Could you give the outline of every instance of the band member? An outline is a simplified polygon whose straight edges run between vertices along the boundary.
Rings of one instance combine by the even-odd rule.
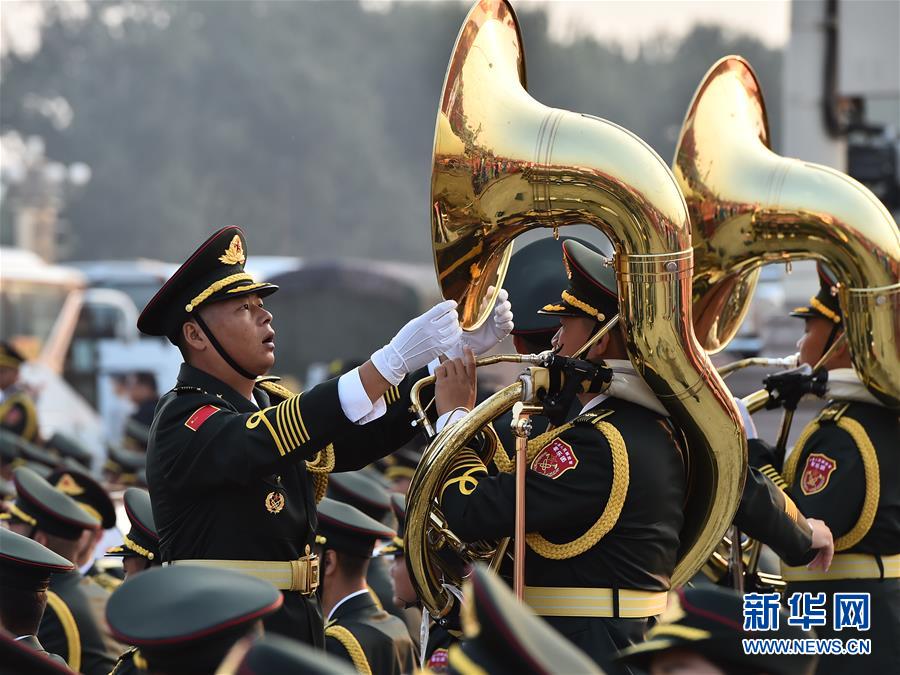
[[[785,489],[804,513],[824,520],[834,534],[835,557],[828,572],[783,564],[781,572],[788,583],[787,597],[794,593],[824,593],[830,609],[835,593],[869,593],[871,608],[870,629],[864,633],[847,627],[837,633],[831,624],[816,628],[820,638],[871,638],[874,647],[870,656],[822,656],[817,673],[892,672],[900,661],[900,481],[900,455],[897,451],[900,434],[900,416],[870,395],[853,368],[847,343],[838,346],[824,366],[828,371],[828,403],[803,430],[786,462],[762,441],[751,441],[751,461],[776,477],[782,473]],[[805,319],[805,333],[798,343],[800,362],[814,366],[846,329],[838,298],[838,283],[829,268],[819,264],[820,289],[809,305],[795,309],[790,315]]]
[[[48,592],[48,605],[41,622],[38,637],[46,649],[63,657],[72,670],[90,675],[107,675],[115,663],[109,649],[101,616],[97,614],[92,598],[96,592],[106,594],[104,590],[84,579],[77,569],[52,575]],[[27,467],[21,467],[13,474],[18,499],[9,507],[9,529],[35,540],[69,561],[77,556],[82,531],[99,529],[100,524],[96,518],[85,511],[72,499],[55,488]]]
[[[38,439],[39,431],[36,408],[33,398],[26,388],[19,381],[19,373],[21,365],[25,362],[24,356],[8,342],[1,342],[0,347],[0,428],[8,430],[20,436],[30,442],[34,442]]]
[[[145,489],[129,488],[124,493],[124,507],[132,527],[124,538],[122,545],[108,549],[106,555],[110,556],[121,557],[126,580],[161,564],[159,552],[159,542],[155,527],[149,494]],[[140,672],[133,658],[138,652],[137,648],[131,648],[120,655],[111,675],[123,675]]]
[[[676,564],[685,481],[680,434],[671,424],[666,411],[628,361],[623,332],[615,327],[588,350],[586,358],[613,368],[616,389],[607,394],[579,394],[583,410],[567,423],[529,441],[526,520],[528,535],[525,600],[611,673],[620,668],[609,661],[613,651],[641,638],[649,617],[663,611],[669,578]],[[569,283],[560,300],[541,309],[560,318],[562,327],[553,342],[561,356],[571,355],[619,311],[615,276],[605,257],[571,240],[562,244]],[[490,477],[476,452],[462,453],[442,492],[442,506],[452,530],[465,541],[500,538],[514,533],[515,478],[509,473]],[[758,512],[762,523],[755,528],[781,548],[780,552],[806,562],[814,556],[810,544],[828,547],[827,533],[813,541],[812,529],[783,494],[771,492],[762,475],[749,479],[743,509],[749,517]],[[448,411],[471,406],[470,391],[460,382],[469,366],[450,361],[437,370],[436,392],[440,426]],[[566,587],[566,597],[559,598],[558,587]]]
[[[410,673],[414,672],[414,648],[405,624],[401,619],[389,614],[377,605],[366,583],[366,573],[377,539],[392,539],[395,535],[394,531],[350,505],[327,498],[318,504],[319,524],[317,539],[322,562],[323,576],[320,592],[323,611],[327,616],[325,631],[327,652],[352,662],[358,671],[388,674]]]
[[[617,656],[621,661],[638,667],[652,675],[686,675],[691,672],[707,675],[807,675],[813,672],[817,656],[803,654],[791,655],[756,653],[746,653],[742,639],[764,636],[776,640],[807,640],[815,637],[815,632],[789,624],[790,615],[783,609],[779,610],[777,626],[764,633],[753,633],[742,630],[744,623],[744,600],[740,594],[732,590],[713,587],[685,587],[672,594],[666,611],[660,618],[660,622],[649,630],[645,641],[625,649]]]
[[[532,673],[536,675],[550,675],[558,673],[600,674],[601,672],[585,653],[575,647],[554,629],[515,599],[506,585],[485,566],[478,564],[465,585],[461,616],[464,635],[462,642],[449,647],[448,672],[458,675],[474,673]]]
[[[148,447],[147,474],[163,562],[252,570],[284,590],[284,607],[267,619],[266,628],[313,644],[324,644],[323,624],[316,596],[319,562],[312,552],[316,520],[313,472],[355,470],[405,443],[412,435],[406,401],[411,378],[403,379],[458,343],[462,339],[453,301],[441,303],[403,327],[392,340],[358,368],[296,396],[273,382],[256,383],[275,364],[273,319],[262,301],[278,287],[254,280],[244,271],[246,244],[242,230],[229,226],[213,234],[171,277],[144,309],[137,325],[146,334],[169,337],[186,358],[175,388],[162,396],[152,425]],[[479,345],[496,344],[497,319],[465,337]],[[266,390],[279,392],[280,402],[273,405]]]
[[[610,659],[616,650],[641,639],[649,618],[662,612],[677,557],[685,491],[685,470],[677,433],[652,391],[632,370],[625,398],[588,393],[578,396],[583,409],[572,421],[530,440],[527,478],[525,600],[532,609],[609,672],[617,672]],[[514,535],[515,479],[513,474],[490,476],[477,453],[470,450],[461,453],[440,495],[443,512],[453,532],[464,541],[491,540]],[[571,355],[619,311],[615,277],[604,257],[573,241],[562,245],[570,283],[560,299],[541,310],[559,318],[562,326],[553,341],[560,355]],[[471,408],[475,390],[459,387],[459,368],[475,365],[448,361],[436,370],[436,405],[441,416],[459,407]],[[585,358],[628,370],[624,333],[614,328],[589,349]],[[560,599],[559,587],[568,589]]]
[[[141,671],[162,675],[213,675],[228,652],[236,642],[249,635],[256,637],[262,632],[262,619],[279,609],[283,597],[271,584],[256,578],[227,570],[172,566],[151,569],[132,578],[113,593],[107,608],[107,620],[114,635],[123,642],[134,646],[133,660]]]
[[[131,528],[120,546],[110,547],[105,556],[121,557],[126,579],[161,564],[159,549],[159,539],[153,518],[151,502],[148,491],[138,488],[127,488],[123,500],[126,514],[131,524]]]
[[[65,664],[63,657],[47,652],[39,640],[38,631],[47,603],[47,594],[52,574],[73,571],[74,564],[35,541],[14,532],[0,528],[0,598],[0,626],[14,635],[16,639],[41,654]]]
[[[395,606],[408,611],[421,605],[409,575],[405,557],[405,544],[404,537],[406,521],[406,497],[395,493],[391,498],[391,507],[397,521],[397,535],[389,542],[377,550],[377,557],[391,557],[390,571],[394,596],[393,601]],[[448,651],[450,646],[459,640],[462,634],[459,624],[459,609],[457,605],[447,625],[440,625],[431,620],[426,612],[421,619],[426,622],[421,631],[421,641],[418,657],[418,664],[429,673],[448,673]]]

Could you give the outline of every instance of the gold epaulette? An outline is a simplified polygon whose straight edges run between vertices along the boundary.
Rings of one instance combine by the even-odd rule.
[[[837,423],[841,418],[850,406],[850,402],[835,402],[828,405],[822,410],[817,418],[818,422],[831,423]]]
[[[580,415],[573,419],[571,424],[586,424],[595,425],[600,421],[614,413],[614,411],[609,409],[594,409]]]
[[[276,381],[271,379],[258,379],[256,382],[256,386],[271,394],[283,399],[289,398],[295,395],[292,391],[280,384]]]

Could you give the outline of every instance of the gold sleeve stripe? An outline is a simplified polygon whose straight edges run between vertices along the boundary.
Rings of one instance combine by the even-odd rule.
[[[292,404],[292,410],[295,415],[304,436],[307,442],[311,438],[306,428],[302,418],[300,407],[300,402],[301,396],[299,395],[289,400]]]
[[[65,635],[67,646],[67,664],[75,673],[80,672],[81,660],[81,648],[80,635],[77,624],[71,611],[64,601],[55,593],[47,590],[47,604],[57,615]]]
[[[293,430],[293,425],[285,422],[286,410],[284,405],[280,404],[275,407],[275,414],[276,426],[281,437],[286,441],[286,445],[294,448],[300,445],[300,440]]]
[[[791,498],[786,494],[784,494],[784,511],[793,522],[796,523],[798,522],[799,514],[798,508]]]

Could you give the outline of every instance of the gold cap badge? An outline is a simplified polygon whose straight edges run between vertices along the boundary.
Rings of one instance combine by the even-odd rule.
[[[227,265],[242,264],[245,262],[245,256],[241,240],[239,235],[234,235],[227,250],[219,258],[220,262]]]
[[[78,484],[70,474],[66,473],[61,476],[55,487],[66,495],[72,496],[76,496],[84,493],[84,489]]]

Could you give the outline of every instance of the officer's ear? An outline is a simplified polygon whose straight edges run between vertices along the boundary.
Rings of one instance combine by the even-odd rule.
[[[332,549],[326,549],[322,557],[323,569],[323,574],[326,578],[334,576],[338,573],[338,568],[337,553]]]
[[[604,358],[610,342],[611,337],[610,332],[608,332],[590,348],[586,356],[587,360],[592,361],[602,360]],[[595,334],[595,330],[592,334]]]
[[[182,325],[181,342],[184,351],[188,353],[195,351],[205,351],[209,343],[204,333],[196,322],[192,320],[188,320]]]

